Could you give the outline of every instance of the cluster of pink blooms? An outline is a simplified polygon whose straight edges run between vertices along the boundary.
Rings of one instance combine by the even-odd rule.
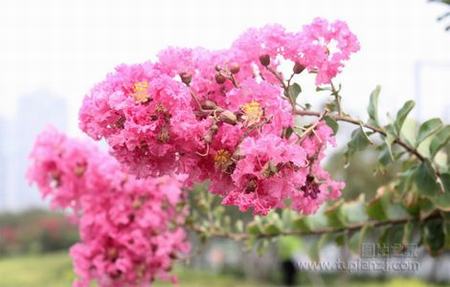
[[[121,162],[128,172],[139,177],[158,176],[165,174],[187,174],[186,186],[199,181],[210,180],[210,191],[223,197],[223,204],[238,206],[242,211],[250,209],[256,214],[264,215],[274,208],[283,207],[288,200],[296,211],[307,214],[314,212],[326,200],[338,197],[344,183],[333,181],[320,165],[326,145],[334,142],[331,129],[323,123],[317,123],[314,132],[302,135],[286,132],[294,126],[293,110],[295,103],[285,98],[287,88],[281,74],[277,70],[283,62],[292,63],[294,76],[304,70],[316,75],[316,85],[327,84],[338,73],[352,53],[359,49],[358,41],[344,22],[330,23],[323,19],[316,19],[313,23],[294,33],[287,32],[282,26],[275,25],[249,30],[236,40],[229,49],[214,51],[204,49],[170,48],[160,52],[157,62],[120,66],[86,96],[80,112],[80,128],[96,140],[105,139],[109,145],[111,154]]]
[[[75,271],[79,277],[74,286],[90,286],[90,281],[96,280],[100,286],[146,286],[156,278],[174,280],[169,274],[173,260],[189,250],[186,234],[182,227],[186,214],[185,208],[179,206],[183,199],[180,182],[175,178],[167,176],[156,178],[139,179],[122,171],[119,163],[109,155],[100,151],[91,144],[71,139],[53,129],[49,129],[38,136],[31,155],[32,163],[28,171],[28,178],[37,185],[45,197],[49,197],[54,208],[72,208],[73,216],[79,226],[81,242],[71,247],[71,255],[74,260]]]
[[[297,127],[295,119],[296,104],[287,85],[294,76],[304,71],[316,76],[316,85],[328,84],[341,70],[346,60],[359,49],[358,41],[344,22],[330,23],[322,19],[315,19],[312,24],[304,26],[301,31],[292,33],[277,25],[249,30],[236,40],[229,49],[214,51],[205,49],[169,48],[160,53],[157,61],[131,65],[121,65],[102,82],[96,85],[85,98],[79,115],[81,129],[95,140],[106,140],[111,156],[101,153],[92,145],[69,139],[52,129],[39,136],[31,156],[33,163],[29,171],[29,178],[38,185],[44,195],[50,197],[53,206],[72,209],[80,227],[81,241],[71,249],[79,279],[76,286],[86,286],[94,279],[102,286],[143,286],[157,278],[168,278],[173,259],[188,250],[185,231],[181,228],[187,212],[183,205],[187,195],[181,192],[181,188],[188,190],[193,183],[209,180],[209,192],[222,196],[223,204],[237,206],[243,211],[252,210],[254,214],[264,215],[276,208],[290,207],[303,214],[313,214],[325,200],[338,198],[344,184],[331,178],[321,165],[327,145],[334,145],[333,132],[321,119],[305,127]],[[286,78],[279,71],[282,66],[291,65],[293,71]]]

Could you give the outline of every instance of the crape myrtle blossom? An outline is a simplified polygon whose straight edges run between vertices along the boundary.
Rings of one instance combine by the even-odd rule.
[[[106,138],[111,148],[111,153],[122,163],[137,175],[155,175],[172,172],[176,169],[175,163],[179,153],[193,153],[204,146],[201,139],[209,124],[208,120],[200,121],[196,119],[191,103],[191,97],[189,92],[183,84],[167,75],[160,73],[149,63],[129,66],[124,65],[117,67],[116,73],[108,75],[107,80],[97,85],[85,99],[80,114],[80,125],[83,130],[94,139]]]
[[[336,199],[341,195],[341,191],[345,186],[344,182],[333,180],[327,171],[323,169],[320,163],[325,156],[325,150],[328,144],[334,146],[336,145],[332,129],[322,121],[320,121],[317,126],[313,135],[310,135],[302,139],[301,145],[306,155],[309,170],[307,173],[306,180],[303,185],[299,188],[299,192],[294,192],[292,195],[292,208],[306,214],[314,213],[327,199]]]
[[[344,64],[359,47],[359,43],[343,21],[330,22],[319,18],[297,32],[288,32],[278,24],[247,30],[228,49],[213,51],[202,48],[169,48],[159,52],[157,61],[130,65],[120,65],[86,95],[79,113],[80,128],[93,139],[107,141],[109,154],[103,153],[90,143],[71,139],[51,128],[39,135],[32,151],[28,179],[38,186],[43,196],[49,198],[52,208],[71,209],[80,230],[80,242],[71,248],[77,280],[73,286],[89,286],[94,280],[101,286],[149,286],[156,278],[175,280],[170,274],[173,260],[190,251],[185,231],[181,226],[186,224],[188,190],[194,183],[208,180],[210,192],[222,197],[222,204],[237,206],[242,211],[252,210],[253,214],[264,215],[277,208],[291,208],[303,214],[313,214],[325,201],[339,197],[345,183],[333,180],[322,166],[326,148],[335,145],[333,131],[321,118],[307,126],[297,126],[297,104],[289,86],[294,76],[304,71],[314,75],[316,85],[331,84],[331,80],[342,70]],[[279,70],[282,64],[292,65],[291,77],[285,77]]]
[[[359,43],[355,35],[349,29],[346,23],[341,21],[330,23],[326,19],[317,18],[310,25],[306,25],[300,33],[293,34],[291,40],[286,43],[285,50],[282,52],[284,57],[300,64],[308,69],[308,71],[313,71],[317,73],[316,80],[317,85],[330,83],[331,79],[335,77],[341,70],[343,66],[343,62],[349,59],[351,54],[359,50]]]
[[[180,226],[184,224],[186,209],[179,205],[184,196],[181,191],[181,185],[177,178],[166,176],[155,178],[151,177],[139,179],[122,171],[120,165],[113,157],[100,151],[90,143],[71,139],[53,129],[49,129],[39,135],[30,156],[32,163],[28,171],[28,179],[38,186],[44,196],[49,198],[53,208],[70,208],[80,230],[80,242],[73,246],[70,251],[78,279],[73,286],[90,286],[90,281],[95,281],[101,286],[146,286],[156,278],[175,280],[169,273],[174,259],[187,252],[189,248],[185,232]]]
[[[223,204],[238,206],[242,210],[252,210],[254,214],[267,214],[271,209],[284,207],[287,201],[297,211],[307,214],[315,212],[322,203],[339,196],[343,183],[334,181],[321,166],[325,148],[334,141],[331,129],[322,122],[317,122],[313,131],[303,135],[295,125],[293,111],[297,106],[289,94],[284,75],[277,71],[281,63],[286,62],[293,67],[292,76],[305,71],[315,75],[317,85],[328,84],[341,70],[346,60],[359,49],[359,43],[343,21],[331,22],[318,18],[298,32],[289,32],[279,25],[270,25],[257,29],[250,29],[237,39],[229,49],[213,51],[202,48],[169,48],[160,52],[157,62],[120,66],[102,82],[95,86],[85,98],[80,113],[80,128],[96,140],[103,139],[109,144],[111,153],[122,165],[127,172],[142,178],[167,174],[186,174],[185,188],[199,181],[210,180],[209,190],[223,197]]]

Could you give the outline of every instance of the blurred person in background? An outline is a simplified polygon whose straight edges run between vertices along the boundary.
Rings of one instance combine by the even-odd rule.
[[[298,268],[297,263],[295,260],[295,254],[300,251],[302,245],[300,239],[294,236],[284,236],[279,239],[278,244],[278,255],[280,262],[280,268],[282,279],[283,286],[295,286],[297,281]]]

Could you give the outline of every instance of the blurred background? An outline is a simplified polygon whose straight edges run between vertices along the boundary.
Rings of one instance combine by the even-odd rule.
[[[418,121],[431,117],[441,117],[447,124],[450,119],[450,30],[450,17],[438,18],[450,12],[450,6],[438,1],[412,0],[315,0],[255,1],[223,0],[165,1],[137,0],[121,1],[99,0],[60,1],[44,0],[39,1],[9,0],[0,2],[0,148],[0,287],[43,286],[68,286],[73,278],[67,250],[77,239],[77,229],[60,213],[48,211],[46,202],[41,199],[36,189],[29,187],[24,177],[29,152],[36,134],[47,125],[51,124],[72,135],[83,137],[78,128],[78,111],[83,97],[90,88],[120,63],[131,63],[154,59],[158,51],[168,46],[204,47],[214,49],[228,47],[233,40],[247,28],[276,22],[291,30],[297,30],[317,16],[345,20],[361,42],[361,51],[354,56],[336,81],[343,84],[342,94],[345,111],[353,115],[364,117],[370,91],[379,83],[382,87],[380,107],[385,119],[396,112],[405,100],[413,99],[418,103],[413,115]],[[213,241],[198,249],[189,262],[176,267],[182,286],[276,286],[280,284],[276,247],[260,258],[253,252],[243,252],[238,244],[225,241]],[[390,178],[390,173],[374,177],[371,172],[377,157],[370,150],[357,155],[349,169],[341,169],[343,143],[350,130],[343,126],[338,141],[338,147],[330,152],[329,170],[348,182],[345,194],[349,199],[361,193],[374,194],[378,186]],[[450,262],[444,253],[438,260],[423,256],[420,271],[409,274],[353,274],[345,284],[359,286],[428,286],[450,282],[449,270]],[[298,281],[304,285],[326,285],[341,284],[342,276],[334,273],[304,272]],[[314,85],[312,79],[304,79],[306,97],[313,95]],[[305,248],[301,242],[294,248],[300,258]],[[327,253],[334,254],[332,247]]]

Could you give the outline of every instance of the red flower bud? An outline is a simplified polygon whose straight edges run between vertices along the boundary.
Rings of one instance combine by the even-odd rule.
[[[226,77],[220,73],[216,73],[215,78],[215,79],[218,84],[222,84],[225,83],[226,79]]]
[[[267,54],[263,55],[262,54],[259,58],[260,62],[263,66],[268,66],[270,63],[270,56]]]
[[[297,62],[295,62],[295,64],[293,68],[293,72],[296,74],[300,74],[305,68],[306,67]]]
[[[237,63],[232,63],[231,65],[230,63],[229,69],[232,74],[237,74],[240,70],[240,65]]]
[[[182,82],[187,85],[189,85],[192,79],[192,74],[185,72],[183,72],[179,74],[180,77]]]

